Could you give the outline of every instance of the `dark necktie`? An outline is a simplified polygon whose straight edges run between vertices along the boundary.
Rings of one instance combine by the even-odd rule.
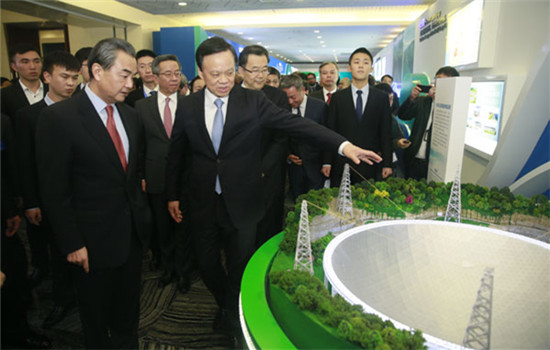
[[[212,141],[216,154],[218,154],[223,132],[223,125],[224,127],[222,106],[224,102],[218,98],[214,103],[217,108],[214,119],[212,130]],[[221,194],[222,191],[221,186],[219,179],[219,174],[216,177],[216,182],[215,189],[216,193]]]
[[[363,102],[361,94],[362,96],[363,91],[359,90],[357,90],[356,109],[356,114],[359,122],[361,121],[363,112]]]
[[[327,99],[326,101],[327,105],[330,105],[332,93],[330,92],[328,93],[327,94]]]
[[[126,173],[127,167],[127,162],[125,153],[123,145],[119,134],[117,130],[113,115],[113,106],[108,104],[105,108],[107,112],[107,117],[108,115],[106,127],[109,134],[115,147],[120,161],[123,169]]]
[[[298,106],[297,109],[297,113],[296,114],[301,117],[302,116],[300,106]]]

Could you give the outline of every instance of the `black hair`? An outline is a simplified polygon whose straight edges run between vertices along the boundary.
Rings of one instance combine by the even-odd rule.
[[[196,80],[201,79],[203,79],[199,76],[197,76],[193,78],[189,83],[189,90],[192,92],[197,92],[193,90],[193,85]]]
[[[385,79],[383,78],[387,78],[386,77],[391,79],[393,83],[394,79],[391,75],[387,74],[386,74],[382,76],[380,80],[381,81]]]
[[[362,53],[366,54],[370,57],[371,61],[372,64],[373,62],[373,57],[369,50],[364,47],[359,47],[361,48],[358,48],[351,54],[349,58],[348,62],[350,65],[353,57],[353,56],[357,54],[358,53]]]
[[[235,50],[232,45],[220,37],[214,36],[202,42],[197,49],[195,56],[197,65],[201,71],[204,57],[210,55],[222,52],[227,51],[231,52],[234,58],[235,66],[237,63],[237,55]]]
[[[81,65],[78,60],[74,56],[67,52],[63,51],[53,51],[45,56],[43,62],[43,72],[47,72],[52,74],[55,66],[62,67],[69,71],[79,72]]]
[[[393,90],[389,84],[385,83],[379,83],[374,86],[377,89],[387,93],[388,94],[393,94]]]
[[[436,71],[436,76],[441,74],[450,77],[457,77],[460,75],[458,71],[453,67],[449,66],[446,66],[439,68],[437,72]]]
[[[238,65],[242,67],[243,67],[247,64],[249,55],[265,56],[267,58],[267,62],[269,62],[269,54],[267,50],[267,49],[262,46],[258,45],[249,45],[251,46],[246,46],[239,55],[238,61]]]
[[[268,67],[268,75],[277,75],[277,76],[280,80],[281,76],[281,75],[277,68],[272,67]]]
[[[131,56],[135,56],[135,50],[131,44],[124,40],[117,38],[108,38],[100,41],[94,46],[88,58],[88,69],[91,79],[95,78],[92,70],[93,64],[98,63],[103,69],[108,70],[112,67],[117,57],[118,51],[122,51]]]
[[[152,71],[154,75],[159,75],[160,71],[160,70],[159,66],[161,62],[168,61],[175,61],[178,65],[180,72],[181,70],[181,65],[179,60],[177,56],[171,54],[167,54],[165,55],[160,55],[156,57],[155,58],[151,66]]]
[[[157,55],[154,51],[146,49],[142,49],[137,52],[135,56],[136,60],[137,60],[143,57],[152,57],[153,59],[157,57]]]
[[[84,47],[80,49],[75,53],[76,60],[77,59],[79,61],[80,65],[86,60],[87,60],[89,55],[92,50],[92,47]]]
[[[8,50],[9,58],[10,63],[13,63],[15,59],[15,55],[18,54],[24,54],[30,51],[33,51],[37,53],[40,58],[41,56],[40,52],[37,48],[30,44],[24,43],[20,43],[22,44],[17,44],[12,47]]]

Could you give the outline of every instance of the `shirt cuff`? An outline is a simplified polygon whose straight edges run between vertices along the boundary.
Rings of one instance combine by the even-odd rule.
[[[345,141],[339,146],[338,150],[338,154],[342,156],[344,156],[343,151],[344,147],[348,145],[349,144],[351,143],[349,141]]]

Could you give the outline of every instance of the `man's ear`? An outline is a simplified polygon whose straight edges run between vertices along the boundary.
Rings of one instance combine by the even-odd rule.
[[[43,74],[44,81],[46,84],[50,84],[51,82],[51,78],[52,78],[51,74],[47,71],[44,71]]]
[[[95,80],[99,81],[104,71],[103,67],[98,63],[97,62],[92,65],[92,74],[93,76],[89,78],[93,78]]]

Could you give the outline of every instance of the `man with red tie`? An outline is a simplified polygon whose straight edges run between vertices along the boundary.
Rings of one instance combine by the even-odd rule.
[[[141,190],[139,169],[141,137],[136,112],[130,107],[122,103],[133,85],[132,77],[136,71],[135,49],[123,39],[112,38],[101,40],[92,50],[87,61],[91,80],[81,93],[44,109],[41,113],[37,133],[37,160],[43,208],[48,215],[60,250],[72,265],[86,347],[91,349],[138,348],[137,332],[138,324],[142,247],[147,244],[150,233],[150,213],[145,195]]]
[[[320,99],[327,103],[329,106],[333,95],[338,89],[337,84],[339,76],[339,69],[337,63],[332,61],[326,61],[321,64],[319,68],[320,84],[323,88],[310,93],[309,97]]]
[[[178,224],[172,220],[167,209],[167,199],[165,191],[166,165],[166,160],[170,145],[172,129],[178,102],[178,89],[181,79],[181,65],[176,55],[160,55],[155,58],[152,64],[152,71],[159,91],[156,95],[137,101],[135,108],[143,128],[144,142],[144,179],[142,183],[143,189],[147,194],[152,211],[155,230],[154,238],[158,246],[161,266],[163,273],[160,282],[163,286],[175,281],[180,292],[185,293],[189,290],[189,268],[190,244],[187,239],[188,234],[183,228],[184,223]]]

